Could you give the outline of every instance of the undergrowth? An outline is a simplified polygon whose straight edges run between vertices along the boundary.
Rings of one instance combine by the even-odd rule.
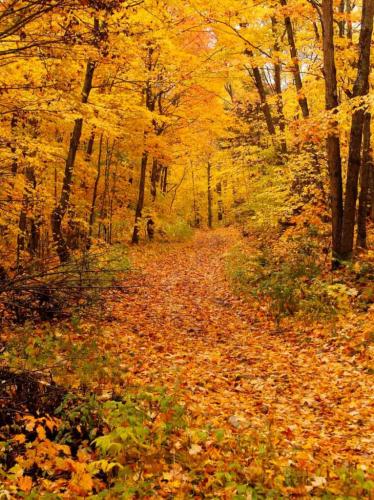
[[[105,401],[94,395],[84,397],[68,393],[52,415],[41,416],[25,415],[17,417],[11,425],[2,429],[1,458],[4,467],[1,473],[3,488],[0,498],[50,499],[87,497],[99,499],[116,498],[147,498],[167,495],[171,498],[189,498],[203,495],[209,498],[230,498],[238,500],[271,498],[278,499],[310,494],[317,497],[334,498],[337,491],[346,493],[340,498],[367,498],[374,486],[368,478],[369,471],[353,467],[331,467],[326,480],[326,470],[307,472],[302,452],[294,449],[294,460],[283,460],[282,449],[288,445],[284,435],[269,424],[261,430],[246,428],[240,432],[216,428],[208,422],[205,428],[196,428],[187,409],[179,401],[180,393],[168,394],[164,389],[155,387],[127,387],[123,394]]]
[[[246,248],[246,244],[241,244],[233,249],[227,256],[226,265],[228,275],[234,289],[238,294],[249,295],[268,304],[268,311],[278,324],[286,316],[303,316],[313,320],[331,319],[339,312],[343,312],[349,308],[357,292],[344,282],[334,282],[326,271],[326,256],[323,252],[319,240],[310,234],[314,230],[310,228],[307,235],[297,235],[287,239],[287,252],[282,251],[282,241],[278,242],[272,246],[264,246],[254,254]]]
[[[182,242],[187,240],[191,238],[193,234],[193,230],[191,227],[184,219],[181,218],[171,222],[164,222],[161,226],[161,232],[164,238],[169,241]]]
[[[109,248],[105,246],[96,248],[92,251],[73,256],[69,262],[60,264],[53,259],[45,259],[37,262],[25,263],[5,275],[0,281],[0,295],[1,301],[0,310],[4,321],[22,323],[28,320],[45,321],[67,317],[82,309],[100,301],[104,289],[117,286],[123,281],[125,274],[131,267],[126,248],[120,244]]]

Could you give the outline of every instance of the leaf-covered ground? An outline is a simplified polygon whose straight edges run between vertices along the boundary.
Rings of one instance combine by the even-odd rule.
[[[242,500],[261,498],[371,498],[374,488],[372,469],[373,436],[370,343],[373,337],[373,307],[360,313],[353,310],[321,324],[300,319],[300,315],[283,319],[279,326],[270,319],[267,301],[233,294],[226,270],[228,255],[238,243],[238,233],[231,228],[197,233],[192,240],[182,243],[155,243],[131,249],[131,257],[134,267],[124,282],[124,290],[107,292],[104,312],[62,324],[35,329],[25,338],[26,326],[21,330],[17,348],[22,355],[9,357],[10,366],[29,370],[23,391],[15,390],[19,397],[28,399],[38,385],[28,377],[41,366],[78,402],[66,402],[55,418],[51,409],[39,410],[28,416],[22,408],[12,427],[2,427],[0,449],[7,465],[3,474],[5,495],[32,500],[38,498],[218,498]],[[251,253],[258,245],[255,239],[241,243]],[[41,395],[50,398],[41,385]],[[64,395],[55,393],[57,401]]]
[[[241,299],[233,294],[225,276],[225,253],[234,245],[237,234],[229,229],[210,233],[201,232],[189,243],[143,248],[133,252],[133,258],[138,270],[128,281],[129,296],[111,303],[112,324],[106,328],[105,336],[109,347],[117,353],[125,370],[128,383],[164,386],[178,394],[186,408],[191,432],[191,470],[206,478],[197,489],[208,492],[220,467],[224,471],[229,471],[231,465],[248,485],[260,483],[270,490],[274,488],[286,495],[337,494],[363,498],[372,485],[367,480],[373,448],[370,396],[372,373],[369,367],[367,338],[372,332],[372,311],[360,317],[353,315],[324,326],[292,321],[279,330],[268,320],[264,308],[254,301]],[[220,429],[230,436],[225,446],[217,448],[207,435],[194,437],[193,429]],[[176,481],[171,481],[170,492],[186,491],[183,484],[193,480],[176,466]],[[224,487],[230,476],[222,476],[220,487]],[[166,483],[171,477],[165,463]]]

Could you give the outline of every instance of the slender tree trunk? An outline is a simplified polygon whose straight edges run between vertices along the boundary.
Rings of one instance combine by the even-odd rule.
[[[22,203],[22,207],[20,213],[18,227],[19,232],[17,240],[17,266],[19,265],[21,252],[26,249],[27,231],[28,214],[32,206],[33,202],[33,193],[36,186],[35,174],[33,167],[27,166],[25,170],[25,184]],[[34,250],[31,244],[32,252]]]
[[[340,38],[344,38],[345,34],[345,29],[346,23],[344,19],[340,19],[338,24],[339,28],[339,36]],[[340,0],[339,9],[339,14],[344,15],[345,11],[346,0]]]
[[[320,36],[320,35],[317,23],[315,22],[313,22],[313,29],[315,34],[315,38],[317,42],[319,42],[321,37]]]
[[[70,143],[68,156],[66,162],[62,189],[60,199],[58,204],[54,210],[51,219],[53,239],[56,245],[56,250],[61,262],[66,262],[69,258],[69,251],[64,237],[62,231],[62,222],[68,208],[70,197],[75,159],[79,144],[82,131],[83,119],[75,119],[75,123]]]
[[[62,232],[62,222],[69,205],[72,183],[73,174],[76,156],[80,141],[83,125],[83,119],[79,118],[75,120],[74,127],[70,142],[69,150],[66,162],[62,189],[59,201],[52,213],[51,220],[53,239],[56,246],[57,253],[61,262],[66,262],[69,258],[69,252],[68,247]],[[90,92],[92,88],[93,77],[95,68],[95,63],[89,60],[86,67],[85,79],[82,90],[82,103],[87,103]]]
[[[310,115],[310,112],[307,98],[304,93],[303,84],[301,74],[300,67],[296,45],[294,30],[290,16],[286,14],[284,18],[285,25],[292,63],[294,80],[297,94],[298,103],[302,113],[303,118],[307,119]],[[321,170],[318,155],[318,151],[314,143],[307,143],[305,148],[311,156],[311,160],[316,178],[316,185],[321,191],[323,194],[323,184],[320,179]],[[284,7],[288,7],[287,0],[280,0],[281,5]]]
[[[370,210],[370,217],[373,222],[374,222],[374,165],[372,169],[371,168],[370,179],[370,201],[371,205]]]
[[[346,0],[346,6],[345,4],[346,11],[347,17],[348,15],[347,26],[347,38],[352,41],[353,37],[353,30],[351,16],[352,8],[352,4],[351,0]]]
[[[108,203],[110,196],[110,169],[112,162],[112,157],[114,149],[115,141],[114,139],[113,143],[111,148],[107,137],[106,146],[105,168],[104,177],[104,190],[102,195],[102,199],[100,213],[100,221],[98,235],[100,238],[101,234],[101,228],[103,231],[104,239],[107,243],[108,239],[108,229],[107,222],[109,203]]]
[[[178,183],[174,185],[170,192],[173,191],[173,194],[172,199],[170,205],[170,212],[172,212],[173,207],[177,194],[178,191],[184,180],[187,170],[187,168],[185,167],[182,175],[181,178]]]
[[[288,15],[285,15],[284,19],[290,52],[293,68],[293,73],[294,77],[295,85],[298,95],[298,102],[304,118],[309,117],[309,111],[308,102],[306,97],[303,92],[303,86],[298,58],[298,56],[295,39],[294,32],[291,19]],[[287,7],[287,0],[280,0],[280,2],[283,7]]]
[[[139,221],[141,218],[144,205],[145,189],[146,180],[146,176],[148,157],[148,152],[144,151],[142,156],[141,163],[140,177],[139,186],[138,199],[136,208],[134,228],[133,230],[132,241],[133,244],[139,244]]]
[[[102,152],[103,138],[103,134],[101,134],[99,143],[99,147],[97,167],[97,173],[93,190],[93,193],[90,213],[89,222],[89,245],[90,247],[93,230],[93,226],[95,221],[96,199],[97,200],[98,187],[101,175]]]
[[[358,220],[357,241],[357,245],[362,248],[367,248],[367,234],[366,225],[368,214],[368,200],[370,177],[374,166],[371,145],[371,113],[366,113],[364,122],[363,135],[363,150],[362,155],[361,178],[361,189],[359,199]]]
[[[151,194],[153,201],[155,201],[157,196],[157,185],[160,179],[160,166],[158,160],[155,158],[153,158],[151,176]]]
[[[281,134],[281,138],[280,142],[281,146],[281,151],[283,155],[287,155],[288,151],[287,148],[287,144],[285,136],[286,126],[286,122],[283,109],[283,103],[281,81],[281,68],[280,64],[274,64],[274,73],[275,85],[277,96],[277,108],[279,120],[279,127]]]
[[[16,138],[12,137],[11,150],[11,152],[15,155],[12,160],[11,170],[12,176],[16,176],[18,169],[18,160],[16,154],[16,145],[17,141]],[[18,119],[15,113],[12,114],[11,125],[11,130],[12,136],[14,136],[16,132],[18,121]]]
[[[193,168],[192,163],[191,161],[191,172],[192,178],[193,198],[193,202],[194,222],[194,227],[199,227],[200,223],[198,215],[196,199],[196,195],[195,180]]]
[[[211,164],[209,161],[207,164],[207,185],[208,205],[208,227],[212,229],[213,223],[212,200],[212,196],[211,177]]]
[[[256,66],[252,66],[252,71],[255,84],[256,88],[258,92],[261,104],[261,109],[264,115],[265,120],[269,134],[274,137],[276,133],[274,122],[269,104],[268,105],[266,93],[261,74],[260,69]],[[249,56],[253,57],[253,51],[247,51]]]
[[[356,214],[356,207],[358,191],[358,184],[361,161],[361,155],[362,137],[365,114],[365,109],[362,102],[359,107],[354,110],[352,118],[348,160],[346,188],[345,194],[342,236],[342,255],[343,259],[350,259],[352,256],[354,240],[354,233]],[[359,42],[360,55],[359,56],[357,77],[353,89],[353,97],[360,97],[364,98],[369,92],[370,56],[371,42],[373,30],[374,4],[374,0],[363,0],[360,37]]]
[[[161,189],[162,193],[166,194],[167,193],[168,179],[168,167],[164,166],[163,169],[163,173],[161,181]]]
[[[141,218],[144,205],[146,180],[148,159],[149,155],[148,151],[144,148],[141,160],[140,171],[139,187],[137,204],[135,214],[135,219],[132,237],[132,244],[139,244],[140,236],[139,222]],[[149,79],[146,83],[144,90],[145,102],[146,109],[151,112],[154,112],[157,100],[157,95],[155,96],[152,90],[151,80]],[[150,75],[155,66],[155,62],[153,58],[155,51],[154,47],[148,46],[145,64],[146,69]],[[147,142],[147,132],[144,132],[144,144],[146,148]],[[152,123],[154,130],[156,127],[156,123],[153,119]],[[157,55],[156,60],[157,62]]]
[[[282,88],[281,69],[281,64],[278,56],[274,65],[274,81],[275,89],[277,96],[277,109],[278,113],[279,127],[281,134],[281,151],[283,155],[287,155],[287,145],[286,141],[285,136],[286,123],[283,108]],[[273,16],[272,21],[272,29],[274,37],[274,52],[280,52],[280,47],[277,38],[277,21]]]
[[[109,237],[108,241],[111,245],[113,241],[113,221],[114,205],[117,189],[117,167],[113,174],[111,193],[109,207]]]
[[[333,268],[337,267],[341,252],[341,238],[343,214],[342,167],[340,141],[337,120],[332,116],[329,125],[329,130],[326,142],[330,182],[330,192],[332,216],[332,246]],[[333,113],[338,109],[337,77],[335,59],[333,5],[333,0],[322,0],[323,30],[323,51],[325,83],[325,94],[326,110]]]
[[[86,152],[86,160],[89,161],[92,155],[94,146],[95,136],[95,130],[94,128],[91,132],[87,145]]]

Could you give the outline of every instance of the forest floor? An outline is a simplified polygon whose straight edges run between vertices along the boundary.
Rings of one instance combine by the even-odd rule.
[[[240,298],[232,292],[225,273],[225,253],[238,242],[238,234],[235,230],[223,229],[210,232],[197,232],[192,241],[185,243],[144,247],[132,251],[132,259],[139,272],[132,274],[127,282],[129,296],[112,303],[110,315],[115,323],[106,330],[106,337],[126,367],[128,383],[160,385],[177,392],[187,410],[191,424],[195,428],[228,429],[238,437],[252,434],[259,448],[250,454],[243,443],[244,456],[237,456],[240,447],[220,456],[214,448],[209,451],[209,441],[199,443],[195,449],[205,467],[213,460],[238,461],[243,472],[247,467],[269,484],[284,483],[296,494],[303,475],[309,476],[309,487],[303,486],[298,493],[305,494],[328,483],[333,494],[335,481],[337,493],[341,493],[355,482],[350,475],[357,466],[366,472],[370,466],[373,446],[370,398],[372,377],[362,343],[360,318],[346,318],[342,324],[313,325],[301,320],[288,322],[283,328],[276,327],[255,299]],[[264,460],[259,468],[254,466],[262,452]]]
[[[17,435],[9,437],[7,456],[10,465],[17,463],[5,476],[5,488],[10,491],[32,492],[30,498],[44,498],[42,493],[54,494],[53,498],[81,498],[98,494],[95,498],[218,498],[242,500],[261,498],[370,498],[374,485],[370,478],[373,463],[372,382],[368,337],[373,334],[373,308],[360,314],[355,312],[328,322],[318,323],[295,317],[284,319],[279,326],[272,320],[266,302],[234,294],[226,272],[227,256],[238,243],[239,233],[233,229],[220,229],[209,232],[197,231],[191,240],[181,243],[152,243],[130,249],[133,270],[127,273],[123,290],[107,291],[103,311],[63,324],[36,329],[28,336],[25,349],[35,368],[35,355],[51,364],[54,381],[87,402],[71,411],[68,404],[56,421],[48,417],[24,417],[25,423],[16,419]],[[255,252],[258,242],[251,238],[242,243]],[[149,395],[160,386],[170,397]],[[25,334],[22,329],[19,344],[24,349]],[[114,475],[118,462],[126,466]],[[93,438],[103,435],[93,446]]]

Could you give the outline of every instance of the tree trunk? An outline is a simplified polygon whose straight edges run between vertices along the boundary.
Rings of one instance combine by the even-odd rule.
[[[166,167],[163,167],[163,172],[161,182],[161,191],[165,194],[167,193],[168,179],[168,167],[164,166]]]
[[[160,179],[160,166],[158,160],[155,158],[153,158],[151,176],[151,193],[153,201],[155,201],[157,196],[157,185]]]
[[[132,243],[137,245],[139,242],[139,221],[142,216],[142,212],[144,205],[145,186],[146,180],[146,176],[148,157],[148,152],[144,151],[142,156],[141,165],[138,199],[136,208],[134,230],[133,228]]]
[[[353,36],[353,32],[351,16],[352,6],[351,0],[346,0],[346,13],[348,17],[347,24],[347,38],[352,41]]]
[[[36,182],[34,170],[31,166],[27,166],[25,170],[25,184],[21,210],[20,213],[18,227],[19,232],[17,240],[17,266],[19,265],[21,252],[26,249],[27,229],[28,215],[33,203],[33,193],[36,186]],[[34,254],[35,249],[29,241],[28,247],[31,254]]]
[[[17,142],[16,138],[12,137],[11,148],[11,152],[15,155],[12,160],[11,171],[11,173],[13,177],[17,175],[18,169],[18,159],[16,155],[16,150],[17,150],[16,146]],[[12,114],[11,125],[11,131],[13,137],[14,135],[17,127],[18,121],[17,117],[15,113]]]
[[[87,145],[86,152],[86,160],[89,161],[92,155],[94,146],[95,136],[95,130],[94,128],[91,132]]]
[[[193,202],[194,222],[194,227],[199,227],[200,221],[199,222],[198,212],[197,208],[196,197],[195,180],[193,166],[191,161],[191,168],[192,182]]]
[[[265,120],[269,134],[274,137],[276,133],[274,122],[269,104],[268,105],[266,93],[262,78],[261,73],[258,67],[252,65],[253,76],[256,88],[258,92],[261,104],[261,109],[264,115]],[[253,57],[253,51],[246,51],[250,57]]]
[[[277,96],[277,103],[278,119],[279,127],[281,134],[281,151],[283,155],[287,155],[287,145],[285,137],[285,133],[286,123],[283,108],[282,88],[281,71],[281,64],[278,56],[274,65],[274,81],[275,89]],[[274,52],[280,52],[280,47],[277,38],[277,32],[276,28],[277,24],[276,18],[272,17],[272,29],[274,37]]]
[[[112,245],[113,239],[113,221],[114,205],[116,196],[117,180],[117,166],[114,172],[113,171],[112,180],[112,185],[110,198],[109,209],[109,236],[108,241],[110,245]]]
[[[211,176],[211,164],[209,161],[207,164],[207,185],[208,205],[208,227],[212,229],[213,223],[212,200]]]
[[[361,155],[362,137],[365,115],[365,111],[362,101],[359,107],[354,110],[352,118],[349,148],[346,188],[345,194],[342,236],[342,259],[351,259],[353,250],[355,221],[356,217],[356,208],[358,189],[358,184],[361,161]],[[374,4],[374,0],[363,0],[360,37],[359,42],[360,55],[359,56],[357,77],[353,89],[353,97],[365,97],[369,92],[370,57],[371,41],[373,30]]]
[[[361,189],[359,199],[358,219],[357,242],[357,246],[363,248],[367,248],[367,243],[366,239],[367,237],[366,224],[368,213],[368,197],[371,172],[373,169],[373,159],[371,147],[371,115],[368,111],[365,116],[363,131],[363,150],[362,155],[361,178]]]
[[[329,131],[326,142],[330,183],[330,192],[332,216],[332,246],[333,268],[337,267],[341,252],[341,238],[343,214],[342,169],[341,153],[339,133],[337,129],[338,125],[336,120],[333,116],[329,124]],[[325,83],[325,96],[326,110],[333,113],[336,111],[338,105],[337,80],[335,57],[334,39],[333,0],[323,0],[322,5],[323,37],[323,51]]]
[[[307,98],[303,95],[303,87],[298,58],[295,39],[294,32],[291,20],[289,16],[286,14],[284,19],[291,58],[292,62],[295,85],[298,95],[298,102],[304,118],[309,117],[309,110]],[[287,0],[280,0],[280,2],[283,7],[287,7]]]
[[[104,241],[108,242],[108,216],[110,196],[110,169],[112,162],[112,157],[114,149],[115,141],[114,139],[113,143],[111,148],[107,137],[106,144],[105,171],[104,174],[104,188],[102,196],[101,206],[100,211],[100,220],[98,233],[98,237],[102,236],[101,235],[101,228],[103,231]]]
[[[371,205],[370,210],[370,217],[373,222],[374,222],[374,165],[372,169],[371,168],[370,181],[370,201]]]
[[[83,125],[83,119],[79,118],[75,120],[74,127],[70,142],[69,150],[66,162],[62,189],[60,199],[51,216],[51,220],[53,239],[56,246],[57,253],[61,262],[66,262],[69,258],[69,252],[68,247],[62,232],[62,222],[69,205],[72,183],[73,174],[76,156],[80,141]],[[86,67],[85,79],[82,90],[82,103],[87,103],[90,92],[92,88],[93,77],[95,68],[95,63],[89,60]]]
[[[62,222],[67,210],[69,204],[72,182],[73,171],[74,167],[76,154],[79,144],[82,131],[83,119],[75,119],[75,123],[70,143],[68,156],[66,162],[62,189],[60,199],[52,214],[51,219],[53,239],[55,243],[57,253],[61,262],[66,262],[69,258],[69,251],[62,232]]]
[[[339,28],[339,36],[340,38],[344,38],[345,34],[345,29],[346,23],[344,19],[340,19],[338,24]],[[345,12],[345,8],[346,0],[340,0],[339,9],[339,15],[340,13],[342,17],[343,16]]]
[[[89,245],[91,244],[91,240],[93,231],[93,227],[95,220],[95,216],[96,204],[98,189],[101,173],[102,150],[103,140],[103,133],[100,137],[99,148],[97,168],[97,173],[93,190],[92,202],[91,207],[89,221]]]

